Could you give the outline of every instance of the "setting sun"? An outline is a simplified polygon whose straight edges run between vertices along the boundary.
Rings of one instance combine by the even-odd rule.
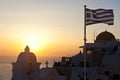
[[[39,36],[31,34],[27,35],[25,35],[21,37],[21,39],[23,46],[22,44],[23,49],[27,44],[29,46],[32,52],[37,52],[42,49],[43,49],[43,48],[45,44],[44,43],[45,39],[44,41],[43,38]]]

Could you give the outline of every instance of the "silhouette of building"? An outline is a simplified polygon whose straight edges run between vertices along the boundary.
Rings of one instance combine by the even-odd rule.
[[[46,67],[41,69],[40,68],[40,64],[42,63],[37,62],[36,57],[30,50],[28,46],[26,46],[25,51],[20,53],[16,62],[12,63],[13,67],[12,71],[13,73],[12,80],[83,80],[84,72],[84,55],[81,51],[77,54],[71,57],[62,57],[61,61],[59,62],[54,62],[54,64],[52,68],[51,68],[47,65],[49,64],[47,60],[46,63]],[[120,80],[120,44],[119,40],[117,40],[113,34],[107,31],[105,31],[97,35],[95,42],[94,40],[94,43],[86,43],[85,48],[86,46],[86,64],[87,68],[86,71],[87,77],[86,75],[87,80]],[[84,46],[79,47],[82,48],[84,48]]]
[[[86,57],[87,73],[86,71],[87,76],[87,80],[120,80],[120,43],[111,32],[105,31],[97,35],[95,42],[94,40],[94,43],[88,43],[85,45],[86,49]],[[61,62],[55,62],[53,67],[59,72],[59,74],[67,77],[67,80],[83,80],[84,72],[84,56],[82,52],[79,53],[74,56],[70,57],[62,57],[62,58]],[[84,46],[79,47],[82,48],[84,48]]]
[[[57,71],[53,68],[48,67],[48,63],[49,64],[47,60],[46,63],[46,68],[44,68],[40,69],[40,64],[42,63],[38,62],[37,63],[36,55],[35,57],[34,53],[30,52],[30,50],[28,46],[27,45],[24,51],[25,52],[21,52],[18,57],[16,62],[13,62],[12,65],[13,66],[12,71],[12,80],[66,80],[66,79],[64,76],[60,76]]]
[[[12,76],[12,80],[39,80],[39,72],[40,64],[42,63],[38,63],[36,59],[36,57],[32,52],[31,53],[29,48],[30,47],[26,46],[25,51],[20,53],[16,62],[12,63],[13,67],[12,72],[13,72]]]

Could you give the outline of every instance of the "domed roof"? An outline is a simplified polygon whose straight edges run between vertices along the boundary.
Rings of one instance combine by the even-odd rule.
[[[106,42],[111,40],[115,40],[115,36],[111,33],[107,31],[105,31],[101,33],[96,37],[96,42]]]
[[[17,60],[18,63],[32,63],[33,64],[37,62],[36,57],[33,53],[28,50],[30,50],[28,46],[26,46],[25,51],[20,53]]]

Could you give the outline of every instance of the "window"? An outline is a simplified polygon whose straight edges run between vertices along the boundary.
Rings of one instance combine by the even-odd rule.
[[[84,77],[84,73],[83,71],[83,75]],[[87,77],[87,73],[86,71],[86,75]]]
[[[107,76],[111,73],[109,71],[105,71],[105,75]]]
[[[120,80],[120,75],[116,74],[114,75],[113,76],[113,80]]]

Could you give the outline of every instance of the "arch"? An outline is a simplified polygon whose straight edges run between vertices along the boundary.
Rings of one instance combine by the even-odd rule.
[[[103,80],[99,78],[98,78],[97,80]]]
[[[119,74],[115,74],[114,73],[113,78],[112,80],[120,80],[120,75]]]
[[[110,73],[109,71],[108,71],[106,71],[104,72],[107,77]]]

